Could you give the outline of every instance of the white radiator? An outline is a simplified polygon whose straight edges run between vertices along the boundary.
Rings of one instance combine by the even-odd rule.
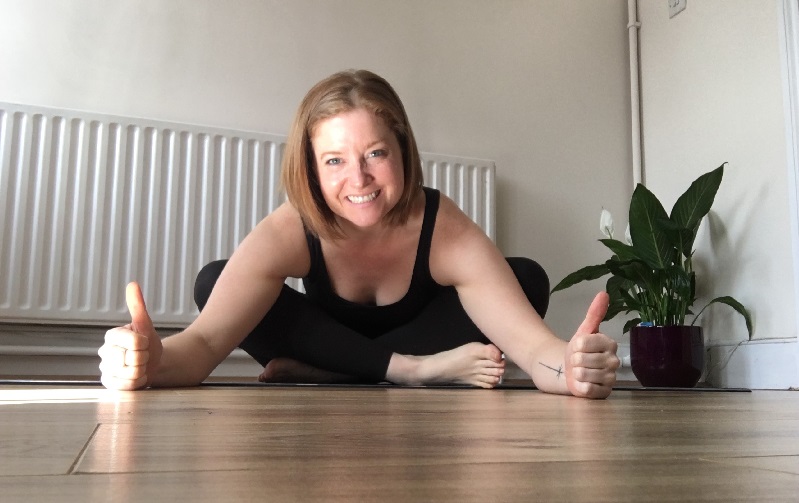
[[[135,279],[141,283],[150,314],[158,327],[183,327],[197,315],[192,293],[195,275],[203,265],[215,259],[226,258],[256,223],[285,200],[279,189],[279,172],[284,136],[13,104],[0,104],[0,322],[87,325],[113,325],[129,322],[124,296],[124,284]],[[491,238],[495,240],[494,162],[422,153],[425,183],[450,196]],[[296,289],[299,281],[288,281]]]

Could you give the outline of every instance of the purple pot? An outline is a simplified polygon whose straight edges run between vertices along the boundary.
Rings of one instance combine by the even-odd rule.
[[[631,364],[634,375],[644,387],[694,387],[702,375],[704,363],[704,345],[701,327],[689,326],[640,327],[631,328],[630,337]]]

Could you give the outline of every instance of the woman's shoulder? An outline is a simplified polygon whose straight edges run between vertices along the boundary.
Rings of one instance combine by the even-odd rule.
[[[481,228],[466,215],[454,201],[442,194],[440,207],[431,245],[430,260],[431,275],[440,284],[449,286],[462,284],[464,278],[480,268],[477,264],[481,264],[484,257],[494,254],[494,245]]]
[[[451,199],[442,193],[431,244],[431,253],[449,255],[450,252],[461,250],[465,247],[471,247],[478,243],[482,243],[488,238],[481,228]]]
[[[303,230],[302,218],[296,208],[289,202],[285,202],[265,216],[253,229],[253,233],[265,233],[278,232],[282,234],[288,232],[288,233],[299,230],[301,234]]]
[[[434,236],[446,237],[448,242],[452,238],[460,236],[464,233],[468,235],[474,232],[475,230],[480,231],[479,227],[468,217],[454,201],[443,193],[441,193],[435,228]]]
[[[462,211],[454,201],[442,193],[431,244],[429,262],[431,275],[436,282],[445,286],[458,285],[464,268],[470,267],[469,261],[473,251],[482,247],[483,235],[482,230]]]
[[[305,267],[308,263],[308,252],[303,223],[298,211],[290,203],[286,202],[270,213],[259,222],[242,243],[241,247],[250,251],[249,255],[263,263],[280,264],[280,269],[287,268],[293,277],[296,269]]]

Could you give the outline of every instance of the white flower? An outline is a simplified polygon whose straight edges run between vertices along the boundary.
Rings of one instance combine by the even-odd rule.
[[[625,231],[625,239],[627,244],[631,246],[633,245],[631,236],[630,231],[630,227],[629,222],[628,224]]]
[[[600,220],[600,230],[604,236],[611,239],[613,238],[614,228],[613,219],[611,213],[607,210],[603,208],[601,213]]]

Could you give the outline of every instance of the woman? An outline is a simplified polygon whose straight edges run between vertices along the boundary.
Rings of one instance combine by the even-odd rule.
[[[460,383],[489,388],[496,386],[504,373],[503,351],[530,375],[539,390],[601,399],[610,393],[619,363],[615,342],[597,331],[607,308],[607,294],[598,294],[581,326],[569,343],[557,338],[542,321],[547,301],[547,278],[534,262],[524,259],[505,259],[489,239],[450,199],[422,186],[421,162],[407,116],[398,96],[385,80],[368,71],[338,72],[312,88],[301,103],[287,140],[282,175],[289,201],[262,220],[244,240],[229,261],[209,264],[199,275],[194,294],[202,313],[185,331],[160,341],[147,314],[139,288],[134,282],[126,289],[132,324],[109,331],[100,352],[103,385],[113,389],[136,389],[148,386],[187,386],[199,384],[238,345],[265,366],[262,381],[387,381],[400,384]],[[303,278],[307,294],[297,293],[284,285],[286,277]]]

